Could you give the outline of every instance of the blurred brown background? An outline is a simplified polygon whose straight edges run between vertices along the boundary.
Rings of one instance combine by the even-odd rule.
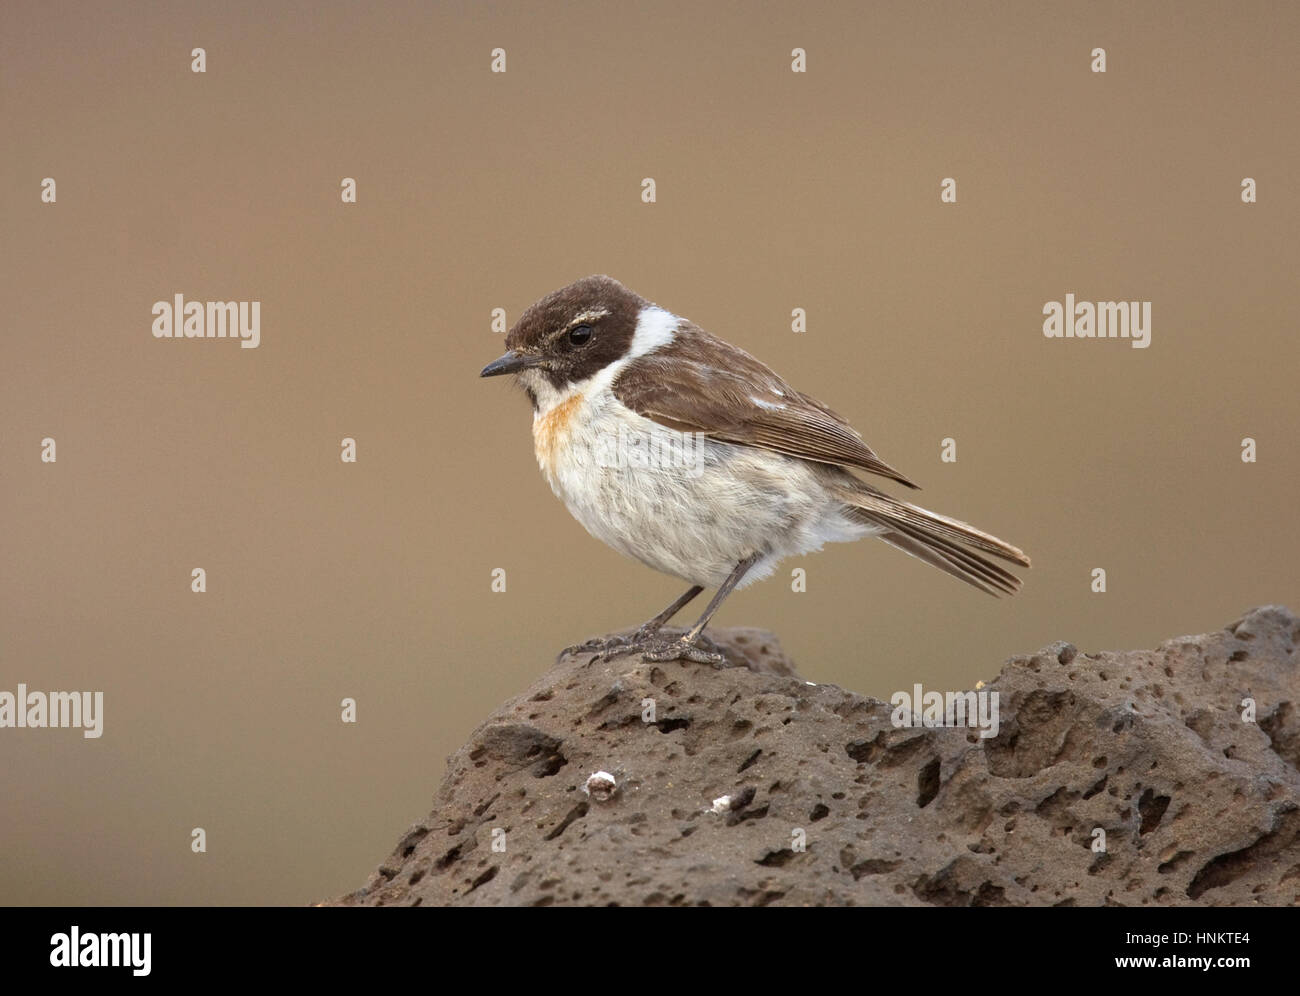
[[[852,420],[881,455],[925,486],[920,501],[1020,544],[1035,560],[1021,597],[996,602],[881,544],[834,546],[805,560],[733,598],[718,617],[774,629],[807,676],[882,697],[918,681],[938,689],[992,677],[1006,656],[1067,638],[1084,650],[1153,646],[1165,637],[1217,628],[1258,602],[1296,605],[1297,6],[1293,4],[51,4],[0,5],[3,372],[0,383],[0,689],[104,690],[106,732],[0,730],[0,903],[306,903],[357,888],[407,826],[425,814],[445,759],[497,702],[525,688],[561,647],[658,611],[681,587],[588,538],[546,487],[531,455],[530,412],[523,396],[478,368],[502,351],[490,319],[589,272],[604,272],[762,358]],[[1154,343],[1146,351],[1123,342],[1045,340],[1041,307],[1073,291],[1081,299],[1153,301]],[[261,300],[262,343],[154,340],[153,301]],[[792,594],[788,569],[808,568],[808,593]],[[339,440],[356,437],[360,462],[339,462]],[[340,723],[339,700],[359,700],[359,723]],[[958,204],[940,204],[940,180],[958,179]],[[1242,205],[1239,182],[1259,181],[1259,204]],[[1109,592],[1090,592],[1090,569],[1108,569]],[[1240,439],[1258,439],[1259,463],[1240,461]],[[806,307],[809,331],[790,333],[790,309]],[[208,570],[208,593],[190,593],[190,569]],[[40,463],[40,439],[57,439],[58,463]],[[1089,71],[1091,49],[1107,48],[1108,73]],[[340,203],[340,178],[355,177],[359,199]],[[939,462],[940,439],[956,438],[958,461]],[[791,49],[807,49],[808,73],[790,72]],[[505,47],[509,71],[488,71],[493,47]],[[207,74],[191,72],[191,48],[207,49]],[[639,181],[654,176],[658,202],[642,204]],[[508,570],[507,594],[492,594],[489,572]],[[196,826],[208,831],[208,854],[191,853]],[[54,177],[58,200],[39,201],[42,177]]]

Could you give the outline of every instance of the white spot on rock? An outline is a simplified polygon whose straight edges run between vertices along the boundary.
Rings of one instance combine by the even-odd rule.
[[[608,800],[613,794],[617,786],[616,777],[605,771],[601,770],[590,775],[583,787],[583,791],[596,801],[601,802]]]

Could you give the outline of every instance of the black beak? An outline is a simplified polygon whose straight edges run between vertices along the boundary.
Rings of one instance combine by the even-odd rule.
[[[490,363],[481,370],[480,377],[487,377],[513,373],[526,369],[538,366],[542,362],[540,357],[511,350]]]

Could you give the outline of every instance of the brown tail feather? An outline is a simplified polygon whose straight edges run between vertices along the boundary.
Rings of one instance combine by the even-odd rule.
[[[960,543],[975,547],[1022,566],[1029,567],[1031,562],[1024,552],[1008,543],[959,520],[953,519],[897,499],[855,479],[851,490],[845,487],[840,493],[846,504],[876,515],[885,520],[909,523],[929,533],[938,534]]]
[[[958,544],[965,544],[1026,567],[1030,566],[1029,558],[1019,549],[967,524],[898,500],[862,485],[862,489],[845,496],[847,516],[866,525],[883,529],[879,539],[992,595],[1017,593],[1022,583],[1019,578],[1000,566]]]

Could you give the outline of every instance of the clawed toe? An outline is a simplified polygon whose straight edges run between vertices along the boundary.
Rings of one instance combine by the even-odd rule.
[[[684,636],[674,638],[661,635],[658,629],[648,630],[643,628],[629,635],[593,639],[565,649],[560,655],[594,654],[593,661],[603,657],[609,659],[638,654],[646,661],[661,662],[684,660],[720,668],[727,666],[727,659],[718,646],[704,634],[700,634],[692,643]]]
[[[722,667],[725,662],[725,658],[719,654],[707,652],[679,640],[665,647],[647,648],[642,654],[643,660],[654,662],[667,662],[677,660],[685,660],[694,662],[711,664],[715,667]]]
[[[589,653],[603,654],[613,650],[620,650],[629,646],[634,641],[622,636],[612,636],[604,638],[594,638],[583,643],[567,647],[561,652],[560,657]]]
[[[658,641],[642,648],[642,658],[647,661],[660,662],[682,660],[711,665],[717,669],[726,665],[726,659],[723,654],[706,650],[699,646],[688,642],[684,638],[670,641]]]

